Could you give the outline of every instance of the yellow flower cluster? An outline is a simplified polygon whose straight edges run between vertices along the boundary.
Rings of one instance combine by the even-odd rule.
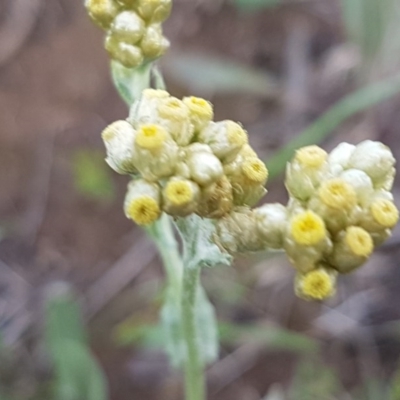
[[[176,217],[183,217],[194,213],[206,218],[220,218],[238,207],[250,207],[256,204],[266,192],[264,187],[268,174],[266,167],[249,145],[247,135],[242,126],[232,121],[213,122],[213,106],[206,100],[195,97],[188,97],[181,100],[171,96],[167,91],[148,89],[143,91],[141,99],[133,104],[128,119],[114,122],[101,133],[107,150],[107,162],[117,173],[133,175],[133,179],[129,185],[124,205],[125,215],[140,225],[148,225],[157,220],[163,212]]]
[[[345,143],[340,145],[329,154],[317,146],[310,146],[299,149],[287,167],[285,182],[290,198],[286,207],[280,204],[266,204],[257,208],[252,208],[266,192],[264,186],[268,176],[266,167],[249,145],[247,135],[242,126],[232,121],[213,122],[213,106],[203,98],[187,97],[181,100],[162,90],[146,89],[141,98],[132,105],[128,119],[114,122],[101,133],[107,150],[107,162],[116,172],[133,175],[128,187],[124,207],[126,216],[140,225],[147,225],[156,221],[163,212],[175,217],[184,217],[194,213],[202,217],[216,219],[214,241],[225,251],[231,253],[283,248],[297,271],[295,286],[296,293],[303,298],[321,300],[334,294],[337,274],[350,272],[362,265],[370,256],[375,247],[387,239],[400,216],[390,193],[394,177],[394,159],[390,150],[379,142],[366,141],[356,146]]]
[[[94,22],[106,31],[105,47],[112,59],[117,61],[128,68],[133,68],[138,66],[147,61],[153,60],[163,55],[169,46],[169,41],[163,36],[162,29],[162,22],[167,19],[171,11],[172,4],[172,0],[86,0],[85,5],[89,15]]]
[[[393,197],[390,192],[394,177],[394,159],[390,150],[380,142],[365,141],[356,146],[344,142],[329,154],[317,146],[310,146],[299,149],[287,167],[285,183],[290,197],[287,207],[277,204],[268,204],[252,210],[236,210],[217,222],[216,242],[225,250],[233,253],[283,248],[297,271],[297,275],[295,283],[296,293],[303,298],[320,300],[330,296],[335,292],[335,281],[338,273],[348,273],[361,266],[369,258],[375,247],[388,238],[399,217],[399,213],[393,201]]]

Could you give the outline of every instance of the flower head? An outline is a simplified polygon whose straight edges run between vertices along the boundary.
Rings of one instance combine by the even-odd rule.
[[[342,179],[338,178],[334,178],[327,181],[322,184],[318,192],[319,198],[322,202],[322,203],[331,208],[338,209],[347,209],[351,208],[356,204],[357,198],[355,190],[348,183]]]
[[[327,235],[325,225],[321,217],[320,217],[315,213],[311,211],[305,211],[296,215],[292,218],[290,228],[290,232],[295,242],[301,245],[310,246],[315,245],[322,241]]]
[[[149,196],[144,195],[134,199],[126,205],[126,209],[125,211],[128,218],[131,219],[139,225],[148,225],[154,222],[160,217],[161,211],[159,206],[155,199]]]
[[[393,202],[387,199],[381,198],[372,202],[370,207],[371,213],[375,221],[380,225],[385,228],[391,228],[395,226],[398,221],[399,217],[399,212]]]
[[[144,149],[151,150],[156,150],[161,148],[164,144],[168,136],[166,130],[162,127],[158,125],[154,124],[147,124],[141,126],[138,131],[136,137],[135,141],[137,145]]]
[[[184,205],[192,201],[194,197],[194,192],[193,187],[189,181],[185,180],[174,180],[169,182],[168,183],[164,190],[165,197],[168,201],[177,206]]]
[[[350,226],[346,231],[345,238],[346,243],[349,248],[354,255],[361,257],[368,257],[372,253],[374,246],[371,236],[367,231],[362,228],[354,226]]]
[[[310,168],[319,168],[323,165],[327,158],[327,154],[324,150],[317,146],[313,145],[314,146],[308,146],[301,148],[296,151],[295,160],[299,162],[303,167]]]
[[[255,183],[264,183],[267,179],[268,175],[268,171],[264,163],[260,159],[256,158],[251,158],[244,161],[242,165],[242,169],[244,174],[246,178]]]
[[[296,283],[296,291],[299,296],[311,300],[323,300],[327,298],[332,296],[335,292],[336,276],[332,272],[328,272],[325,268],[319,268],[304,274],[299,274]]]

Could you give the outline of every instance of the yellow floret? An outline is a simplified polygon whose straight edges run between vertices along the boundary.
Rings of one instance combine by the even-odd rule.
[[[152,223],[158,219],[160,215],[161,211],[159,205],[156,200],[149,196],[144,195],[137,198],[133,200],[128,206],[126,210],[127,216],[139,225],[147,225]]]
[[[154,124],[145,124],[147,125],[142,125],[139,129],[135,140],[136,144],[145,149],[151,150],[155,150],[162,147],[165,142],[167,138],[167,133],[165,129],[158,125]]]
[[[307,273],[300,277],[298,282],[299,288],[302,294],[306,297],[317,300],[322,300],[329,297],[333,295],[335,291],[335,281],[332,275],[323,269],[318,269]]]
[[[392,201],[385,199],[378,199],[373,202],[370,207],[372,215],[375,221],[379,224],[386,228],[390,228],[394,227],[397,223],[399,218],[399,212],[398,210]]]
[[[295,160],[305,167],[312,168],[317,168],[321,167],[327,158],[327,153],[322,149],[315,145],[311,145],[313,146],[308,146],[301,148],[296,151]]]
[[[326,206],[337,209],[347,209],[352,208],[356,204],[357,198],[356,193],[352,186],[350,185],[342,179],[336,178],[328,181],[322,184],[319,190],[319,198]]]
[[[228,121],[227,124],[227,136],[228,142],[232,145],[240,147],[244,145],[248,142],[248,139],[246,131],[238,124],[232,121]]]
[[[373,240],[368,232],[362,228],[353,226],[347,228],[345,240],[351,251],[356,255],[362,257],[368,257],[372,252],[374,248]]]
[[[192,188],[189,182],[185,181],[176,180],[168,183],[165,189],[165,196],[168,201],[177,206],[187,204],[193,200],[194,193]]]
[[[252,158],[245,161],[242,165],[242,170],[245,176],[251,181],[257,183],[263,183],[268,177],[268,171],[265,165],[262,161],[257,158]]]
[[[294,217],[291,222],[291,228],[290,232],[292,235],[295,242],[302,245],[311,246],[317,244],[327,236],[325,225],[321,217],[311,211],[306,211],[299,214]]]
[[[192,114],[203,119],[211,120],[213,117],[213,108],[210,102],[209,102],[204,99],[198,97],[190,96],[192,97],[187,97],[183,99],[184,104],[188,107],[191,113]]]

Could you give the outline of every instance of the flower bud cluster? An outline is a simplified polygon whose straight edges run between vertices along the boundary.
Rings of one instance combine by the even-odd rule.
[[[398,221],[399,213],[393,201],[391,190],[395,172],[394,165],[395,161],[389,148],[378,142],[365,141],[356,146],[342,143],[329,154],[317,146],[309,146],[299,149],[287,167],[285,183],[291,199],[286,207],[279,204],[268,204],[252,210],[237,209],[217,222],[216,242],[229,253],[283,248],[297,271],[295,288],[298,295],[307,299],[323,299],[334,294],[337,274],[349,273],[362,265],[369,258],[375,247],[389,237],[393,228]]]
[[[129,185],[124,207],[126,216],[140,225],[148,225],[157,220],[163,212],[175,217],[183,217],[194,213],[202,217],[213,218],[220,218],[237,208],[250,207],[257,203],[266,191],[264,187],[268,174],[266,167],[249,145],[247,134],[240,124],[227,120],[214,123],[212,105],[206,100],[195,97],[187,97],[181,100],[171,96],[167,91],[148,89],[143,91],[141,99],[133,104],[128,119],[114,122],[101,133],[107,150],[107,162],[117,173],[133,175],[133,179]]]
[[[163,55],[169,46],[169,41],[163,36],[162,29],[162,22],[167,19],[171,11],[172,4],[172,0],[86,0],[85,5],[91,19],[106,32],[105,47],[112,59],[117,61],[128,68],[133,68],[138,66],[147,61],[153,60]]]

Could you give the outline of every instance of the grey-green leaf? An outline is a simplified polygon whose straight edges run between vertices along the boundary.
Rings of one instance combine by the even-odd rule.
[[[240,92],[253,94],[265,97],[276,97],[278,86],[274,78],[266,72],[231,60],[196,53],[177,53],[167,58],[164,64],[166,73],[174,80],[188,86],[191,92],[195,92],[200,95],[207,94],[222,93],[227,94]]]

